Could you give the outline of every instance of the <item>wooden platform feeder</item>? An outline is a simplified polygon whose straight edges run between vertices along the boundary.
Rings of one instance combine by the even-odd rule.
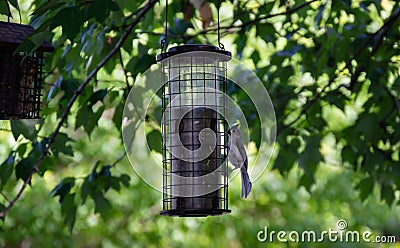
[[[45,40],[38,49],[31,53],[26,53],[14,54],[17,47],[24,41],[26,37],[32,34],[34,30],[31,26],[5,22],[0,22],[0,120],[23,119],[36,119],[40,117],[41,95],[43,79],[44,52],[52,52],[55,48]]]

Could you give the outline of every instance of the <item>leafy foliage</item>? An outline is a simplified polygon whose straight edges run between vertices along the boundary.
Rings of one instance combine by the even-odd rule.
[[[329,202],[322,196],[325,192],[340,203],[357,200],[380,207],[380,200],[388,206],[398,205],[400,180],[399,154],[400,142],[400,86],[399,73],[400,7],[397,1],[294,0],[290,1],[228,1],[222,2],[221,29],[225,46],[255,71],[265,84],[274,104],[278,126],[276,145],[278,149],[270,173],[282,178],[281,184],[289,183],[295,170],[298,174],[295,187],[289,186],[279,192],[269,184],[261,182],[255,192],[259,194],[253,203],[241,203],[233,200],[233,206],[246,207],[257,216],[265,209],[271,220],[276,217],[272,209],[287,209],[284,204],[295,204],[298,194],[305,203],[307,193]],[[79,209],[89,208],[108,221],[114,215],[112,202],[108,196],[129,186],[130,177],[118,169],[118,152],[122,152],[120,135],[124,100],[132,86],[146,69],[155,62],[155,56],[164,37],[165,2],[150,10],[135,28],[116,56],[112,57],[80,95],[74,104],[52,147],[37,172],[36,180],[54,173],[65,176],[53,189],[51,195],[58,198],[64,220],[71,232],[80,215]],[[19,51],[33,50],[45,39],[51,40],[57,49],[54,53],[46,55],[47,84],[44,90],[44,103],[41,122],[10,121],[10,128],[13,146],[0,156],[0,188],[11,195],[18,182],[27,180],[35,162],[44,151],[51,135],[71,98],[87,76],[111,50],[141,8],[146,5],[146,1],[106,0],[24,1],[4,0],[0,2],[0,16],[16,18],[18,9],[24,19],[31,15],[30,23],[38,30],[19,47]],[[216,1],[205,2],[211,7],[192,6],[191,1],[169,1],[168,31],[168,44],[195,43],[216,43]],[[232,85],[228,90],[245,112],[250,128],[250,139],[259,149],[261,128],[258,118],[254,116],[255,108],[239,88]],[[327,165],[333,165],[342,172],[335,176],[349,179],[345,185],[358,193],[347,195],[339,182],[336,191],[319,182],[318,173]],[[153,130],[146,132],[151,150],[161,152],[159,122],[155,121]],[[226,225],[246,222],[235,218],[214,223],[215,233],[222,233]],[[252,230],[237,230],[238,238],[245,246],[255,244],[245,238]],[[156,234],[149,230],[141,239],[162,245]],[[155,202],[159,201],[154,192],[145,196],[138,192],[135,197],[142,199],[148,197]],[[360,221],[368,218],[359,214],[356,226],[370,224]],[[134,207],[151,208],[150,200]],[[150,117],[151,121],[160,119],[155,110]],[[151,191],[136,184],[132,190]],[[352,208],[366,210],[359,201]],[[212,14],[214,21],[201,19]],[[168,225],[153,216],[160,225]],[[0,210],[7,205],[5,201],[0,204]],[[180,228],[189,227],[181,221]],[[145,218],[136,213],[135,218]],[[331,177],[327,183],[335,183]],[[32,189],[38,184],[35,179]],[[296,216],[288,214],[287,219]],[[163,235],[172,234],[166,230]]]

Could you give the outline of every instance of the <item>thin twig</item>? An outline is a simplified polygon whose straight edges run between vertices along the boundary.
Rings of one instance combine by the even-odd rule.
[[[311,4],[312,3],[318,1],[316,0],[310,0],[312,1],[305,2],[283,12],[273,14],[269,14],[264,16],[255,18],[254,20],[250,20],[241,24],[237,25],[232,24],[228,26],[224,26],[220,27],[221,30],[242,28],[249,25],[256,23],[275,17],[285,15],[289,15]],[[219,27],[214,27],[200,32],[197,34],[203,34],[207,33],[211,31],[217,31]],[[193,35],[196,36],[198,35]]]
[[[400,16],[400,8],[397,8],[394,12],[394,13],[377,32],[379,35],[378,34],[378,39],[375,43],[372,49],[372,54],[375,54],[376,52],[380,46],[384,38],[387,34],[389,30],[394,23]]]
[[[12,208],[22,195],[26,187],[30,182],[34,173],[39,167],[42,162],[49,152],[53,144],[71,109],[73,104],[84,89],[98,72],[119,50],[132,31],[135,26],[139,23],[144,16],[159,0],[150,0],[138,13],[134,21],[130,24],[116,44],[115,46],[91,72],[86,79],[74,93],[74,94],[68,103],[57,126],[50,139],[46,148],[41,155],[34,165],[28,177],[15,197],[1,213],[0,211],[0,218],[4,217],[7,213]]]
[[[253,24],[257,22],[265,21],[266,20],[275,17],[285,15],[289,15],[307,6],[313,2],[315,2],[318,0],[310,0],[312,1],[305,2],[294,7],[283,12],[272,14],[267,15],[260,17],[258,17],[253,20],[248,21],[241,24],[236,25],[232,24],[227,26],[222,26],[221,25],[220,30],[225,30],[225,32],[232,33],[231,29],[239,29],[244,27],[245,26]],[[201,35],[203,35],[214,32],[218,30],[218,26],[214,25],[207,28],[209,29],[203,30],[194,35],[172,34],[172,36],[181,37],[184,39],[188,39]],[[134,33],[141,34],[147,34],[156,36],[160,36],[164,34],[160,33],[154,32],[141,31],[138,31]],[[119,27],[123,27],[125,26],[121,26]]]
[[[7,202],[10,203],[11,202],[9,198],[2,192],[0,192],[0,193]]]
[[[117,160],[112,163],[111,166],[113,167],[124,159],[126,155],[126,152],[124,151]]]

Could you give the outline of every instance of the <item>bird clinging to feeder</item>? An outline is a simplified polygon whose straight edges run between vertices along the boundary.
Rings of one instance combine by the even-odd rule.
[[[235,125],[231,127],[228,131],[230,138],[228,148],[229,146],[228,158],[230,162],[236,169],[240,168],[241,174],[242,185],[242,189],[241,198],[247,198],[250,193],[252,186],[247,170],[248,170],[248,160],[245,148],[242,141],[242,136],[239,128],[239,124],[235,124]]]

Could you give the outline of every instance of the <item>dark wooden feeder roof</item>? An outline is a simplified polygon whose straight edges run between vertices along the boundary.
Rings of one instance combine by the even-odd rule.
[[[35,32],[34,28],[28,25],[19,24],[6,22],[0,22],[0,47],[5,47],[16,48],[30,35]],[[43,52],[54,52],[54,47],[50,43],[44,40],[41,45],[36,51]]]

